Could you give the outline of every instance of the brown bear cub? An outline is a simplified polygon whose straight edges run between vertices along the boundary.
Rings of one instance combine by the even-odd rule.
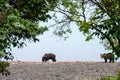
[[[56,62],[56,55],[52,53],[45,53],[43,57],[42,58],[42,62],[46,62],[51,59],[53,62]]]
[[[108,59],[110,63],[113,62],[114,62],[115,56],[114,58],[114,54],[110,53],[103,53],[105,54],[100,54],[100,57],[104,59],[106,64],[107,62]]]

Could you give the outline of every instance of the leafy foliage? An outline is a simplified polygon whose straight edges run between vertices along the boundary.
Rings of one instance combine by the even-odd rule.
[[[39,21],[41,21],[45,22],[52,17],[47,13],[50,11],[54,9],[57,4],[57,0],[53,1],[55,0],[0,0],[0,66],[0,73],[1,73],[5,74],[10,73],[5,69],[9,66],[7,62],[2,62],[1,59],[3,58],[7,60],[8,59],[13,59],[12,52],[11,54],[12,47],[16,47],[20,48],[24,47],[26,41],[35,42],[40,40],[36,37],[41,34],[43,34],[46,30],[47,32],[48,28],[44,26],[40,26],[38,25]]]
[[[102,77],[101,80],[120,80],[120,71],[119,71],[116,77],[106,76],[107,77]]]
[[[10,73],[7,68],[9,65],[9,63],[7,62],[0,62],[0,73],[2,73],[2,75],[7,75],[5,76],[10,75]]]
[[[57,22],[57,23],[62,25],[58,28],[63,27],[62,24],[63,23],[67,23],[65,24],[67,25],[63,24],[70,29],[68,24],[75,22],[77,26],[78,26],[80,31],[83,32],[84,35],[87,36],[86,40],[88,41],[92,39],[93,36],[97,36],[103,43],[104,44],[107,40],[107,46],[104,47],[111,47],[108,49],[111,49],[113,53],[116,53],[114,54],[118,56],[116,57],[120,57],[120,25],[120,1],[118,0],[73,0],[61,0],[55,12],[56,13],[60,12],[59,13],[63,14],[63,19],[62,17],[61,21]],[[55,16],[55,21],[58,21],[56,17]],[[64,35],[64,32],[63,33]]]

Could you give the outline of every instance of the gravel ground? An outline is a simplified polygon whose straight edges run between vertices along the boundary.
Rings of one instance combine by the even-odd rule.
[[[44,63],[40,62],[12,62],[9,68],[10,72],[11,70],[11,75],[6,77],[7,76],[4,76],[0,75],[0,80],[100,80],[101,77],[106,76],[113,76],[117,75],[117,71],[118,72],[120,68],[120,64],[119,62],[113,63],[94,62],[53,62],[55,63],[51,62]]]

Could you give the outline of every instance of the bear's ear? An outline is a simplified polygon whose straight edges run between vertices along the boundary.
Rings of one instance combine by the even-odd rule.
[[[45,53],[46,56],[48,53]]]
[[[46,53],[43,55],[46,56],[48,54]]]

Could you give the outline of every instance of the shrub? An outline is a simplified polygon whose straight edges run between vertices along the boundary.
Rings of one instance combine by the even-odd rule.
[[[120,71],[118,71],[118,73],[116,77],[106,76],[108,77],[102,77],[101,80],[120,80]]]

